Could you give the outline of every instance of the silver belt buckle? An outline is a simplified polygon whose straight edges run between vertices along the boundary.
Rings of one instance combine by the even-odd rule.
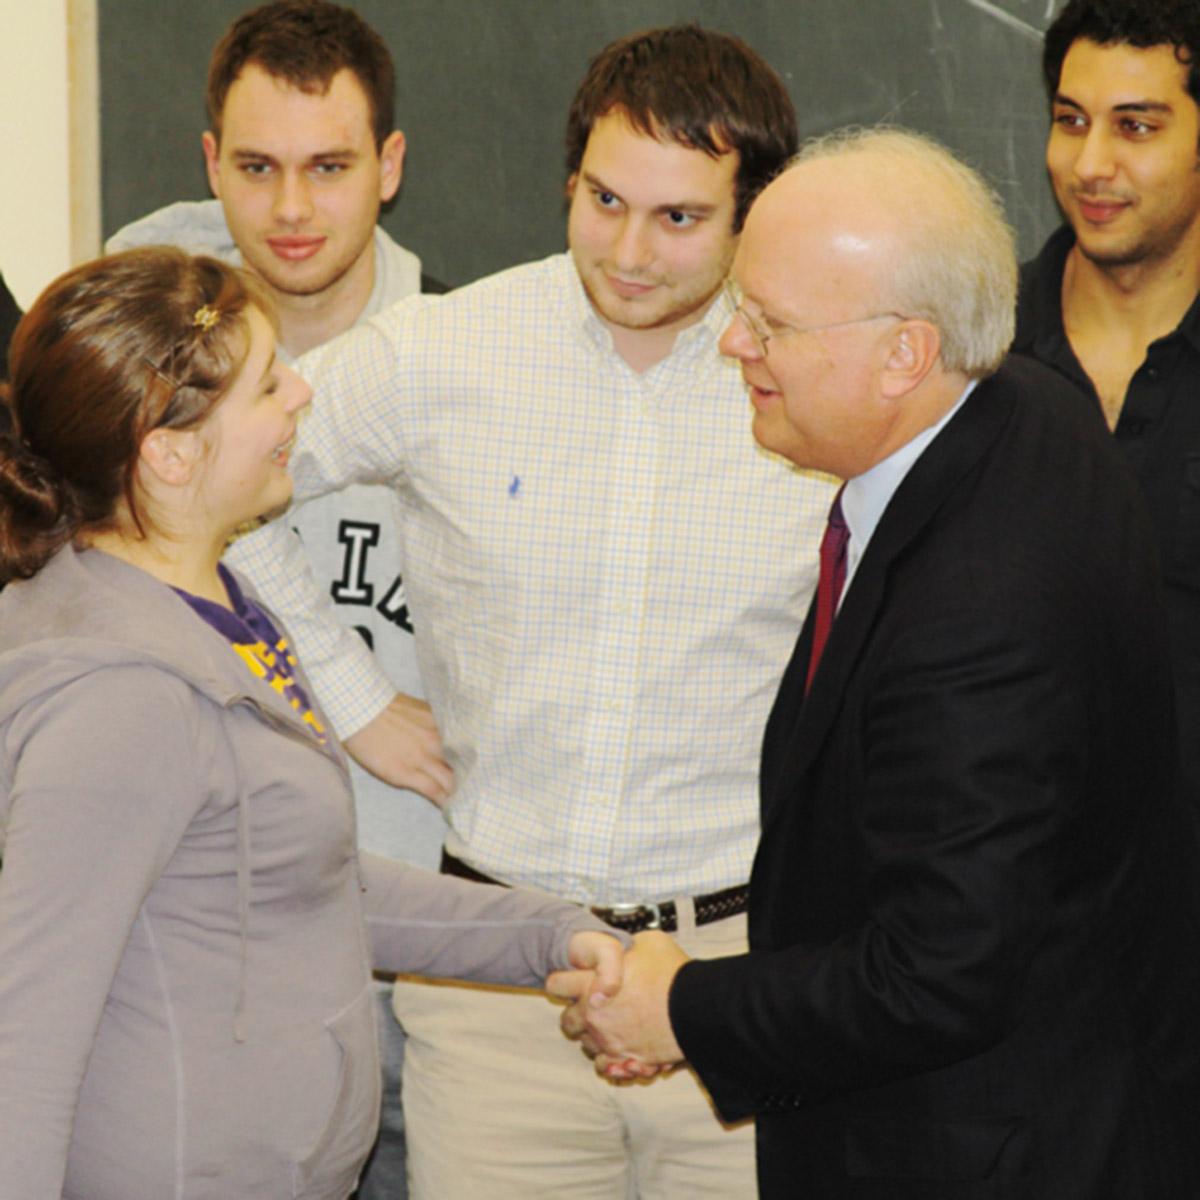
[[[661,914],[660,907],[657,903],[643,904],[631,904],[615,904],[607,906],[608,910],[615,916],[630,917],[636,917],[642,913],[648,913],[650,918],[646,925],[646,929],[659,929],[661,925]]]

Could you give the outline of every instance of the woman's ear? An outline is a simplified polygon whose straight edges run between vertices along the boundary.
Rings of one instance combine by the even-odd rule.
[[[160,482],[171,487],[184,487],[191,483],[202,457],[200,441],[196,431],[160,428],[151,431],[142,441],[139,456],[141,463]]]

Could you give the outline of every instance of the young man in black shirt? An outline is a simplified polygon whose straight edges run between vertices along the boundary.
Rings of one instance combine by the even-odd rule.
[[[1065,223],[1022,270],[1015,349],[1059,369],[1099,405],[1145,495],[1155,528],[1167,597],[1180,729],[1183,785],[1200,812],[1200,298],[1200,7],[1192,0],[1070,0],[1046,34],[1043,65],[1052,110],[1046,164]]]

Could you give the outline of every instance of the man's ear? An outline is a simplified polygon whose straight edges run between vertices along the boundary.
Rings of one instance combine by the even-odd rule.
[[[570,175],[566,182],[564,190],[564,195],[568,202],[573,200],[576,190],[578,182],[578,171]]]
[[[158,428],[146,435],[141,444],[139,452],[139,462],[156,479],[168,487],[185,487],[191,482],[202,456],[200,439],[196,431]]]
[[[219,146],[215,133],[206,130],[202,135],[202,144],[205,160],[207,175],[211,191],[215,197],[220,198],[219,174]]]
[[[919,319],[906,319],[890,336],[881,379],[883,394],[891,399],[900,399],[918,387],[936,366],[940,355],[940,333],[932,323]]]
[[[394,197],[402,180],[404,159],[406,150],[406,141],[402,131],[394,130],[385,140],[380,150],[381,177],[380,192],[381,202],[385,203]]]

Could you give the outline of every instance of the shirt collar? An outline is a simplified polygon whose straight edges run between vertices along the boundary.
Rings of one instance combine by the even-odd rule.
[[[1063,225],[1049,237],[1037,257],[1022,269],[1022,288],[1029,290],[1020,299],[1018,306],[1018,326],[1013,349],[1033,352],[1035,356],[1045,361],[1073,366],[1075,375],[1090,388],[1091,382],[1081,368],[1066,336],[1062,311],[1062,285],[1067,259],[1075,244],[1075,237],[1070,225]],[[1174,331],[1161,340],[1167,340],[1178,332],[1195,351],[1200,354],[1200,290]]]
[[[929,445],[959,409],[978,384],[978,380],[971,380],[953,406],[934,424],[923,430],[907,443],[863,474],[847,481],[841,497],[843,515],[850,532],[847,562],[846,588],[892,497],[909,471]]]

